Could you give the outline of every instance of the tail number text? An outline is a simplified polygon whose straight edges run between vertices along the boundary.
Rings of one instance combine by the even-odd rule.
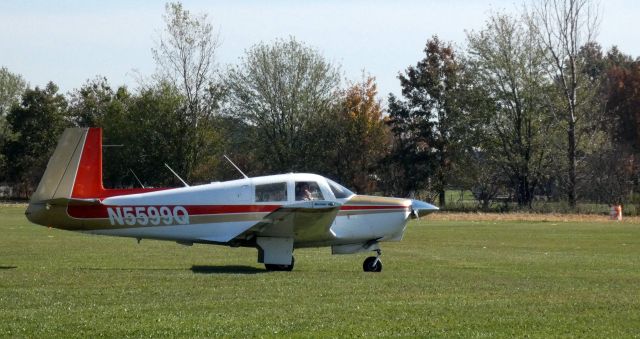
[[[189,215],[186,209],[182,206],[128,206],[124,207],[108,207],[107,209],[109,218],[111,225],[153,225],[189,224]]]

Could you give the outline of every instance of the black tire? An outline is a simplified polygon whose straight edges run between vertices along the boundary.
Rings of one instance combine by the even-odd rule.
[[[295,258],[292,256],[291,260],[291,264],[289,265],[283,265],[283,271],[292,271],[294,267],[295,262]]]
[[[270,264],[265,264],[265,267],[267,271],[292,271],[294,266],[295,260],[293,256],[290,265]]]
[[[363,264],[363,270],[366,272],[381,272],[382,268],[382,264],[381,260],[378,259],[376,263],[376,257],[371,256],[373,257],[370,257],[366,258]]]

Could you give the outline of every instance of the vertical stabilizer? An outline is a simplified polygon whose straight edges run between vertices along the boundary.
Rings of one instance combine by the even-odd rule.
[[[102,130],[98,128],[67,128],[60,138],[37,189],[31,197],[30,203],[25,213],[28,219],[34,223],[48,226],[73,228],[82,227],[83,221],[79,218],[71,217],[68,212],[68,207],[83,208],[90,206],[101,205],[102,199],[112,196],[142,193],[160,190],[163,188],[122,189],[105,189],[102,182]]]

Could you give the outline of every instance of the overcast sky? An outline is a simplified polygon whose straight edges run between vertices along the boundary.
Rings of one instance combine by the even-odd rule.
[[[219,30],[222,41],[217,60],[221,67],[236,63],[247,48],[260,41],[272,41],[276,38],[293,36],[318,50],[329,60],[341,65],[346,79],[358,80],[363,69],[377,78],[381,98],[386,98],[389,92],[399,93],[398,72],[420,60],[425,41],[434,34],[462,48],[465,43],[465,30],[479,30],[490,13],[495,10],[518,12],[524,2],[495,0],[405,1],[224,1],[184,0],[183,7],[195,13],[206,13]],[[106,76],[111,84],[136,87],[135,69],[143,75],[152,74],[154,66],[150,50],[163,24],[164,1],[134,1],[130,0],[86,1],[2,0],[0,4],[0,65],[23,76],[32,86],[41,86],[52,80],[65,92],[81,86],[85,81],[98,75]],[[640,40],[637,29],[640,18],[640,1],[608,0],[600,4],[602,21],[598,41],[606,49],[615,44],[625,53],[640,57]]]

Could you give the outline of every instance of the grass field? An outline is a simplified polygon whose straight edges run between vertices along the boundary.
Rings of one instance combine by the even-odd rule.
[[[109,337],[224,336],[233,337],[286,335],[299,337],[318,336],[551,337],[640,337],[640,223],[525,221],[422,220],[411,224],[402,242],[383,244],[384,271],[379,274],[361,272],[364,255],[331,256],[328,248],[296,251],[296,267],[293,272],[266,272],[256,262],[256,250],[197,245],[185,247],[169,242],[143,241],[138,245],[135,240],[84,235],[35,226],[25,220],[22,206],[0,206],[0,337]]]

